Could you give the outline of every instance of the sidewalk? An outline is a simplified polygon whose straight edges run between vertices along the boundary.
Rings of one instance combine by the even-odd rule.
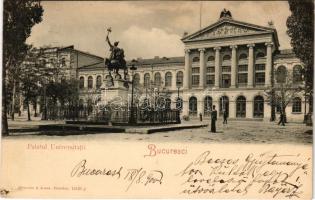
[[[147,126],[142,125],[140,126],[121,126],[99,125],[75,124],[65,124],[65,121],[58,121],[42,120],[39,118],[35,118],[34,117],[32,121],[28,121],[24,118],[19,118],[14,121],[10,120],[8,121],[9,125],[9,132],[14,135],[31,134],[65,135],[66,131],[68,133],[66,135],[85,134],[89,133],[130,133],[147,134],[159,132],[172,131],[186,129],[191,129],[198,128],[207,127],[209,123],[207,122],[201,122],[196,120],[188,121],[184,121],[180,124],[169,124],[165,125]]]

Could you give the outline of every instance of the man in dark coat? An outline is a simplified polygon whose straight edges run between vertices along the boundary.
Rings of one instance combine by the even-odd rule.
[[[217,116],[217,112],[214,105],[213,104],[213,109],[211,113],[211,132],[215,133],[216,131],[216,124]]]

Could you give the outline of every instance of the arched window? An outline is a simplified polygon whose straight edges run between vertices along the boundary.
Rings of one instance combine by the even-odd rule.
[[[229,98],[226,96],[222,96],[220,99],[220,115],[222,115],[224,110],[226,111],[228,116],[229,116]]]
[[[199,62],[200,58],[199,60],[199,57],[194,57],[192,60],[192,62]]]
[[[66,60],[63,56],[63,58],[61,58],[61,66],[64,66],[62,67],[66,66]]]
[[[223,57],[223,61],[231,60],[231,56],[229,55],[224,55]]]
[[[102,78],[99,74],[99,76],[97,76],[96,83],[96,88],[99,89],[101,87],[102,83]]]
[[[240,53],[239,60],[241,60],[247,59],[247,54],[243,53],[241,55]]]
[[[262,52],[258,52],[256,56],[256,59],[263,58],[265,57],[265,54]]]
[[[298,113],[296,112],[302,112],[301,98],[297,97],[295,97],[292,102],[292,112]]]
[[[79,80],[79,88],[82,89],[84,88],[84,77],[80,77]]]
[[[93,78],[94,77],[90,76],[88,78],[88,87],[89,89],[93,88]]]
[[[190,97],[189,102],[189,115],[193,116],[197,116],[197,98],[195,97]]]
[[[170,110],[171,108],[171,99],[167,98],[165,101],[165,108],[166,110]]]
[[[137,74],[135,74],[133,78],[134,78],[133,82],[135,86],[138,86],[140,83],[140,76],[137,72]]]
[[[262,96],[256,96],[254,99],[254,117],[259,118],[263,118],[264,116],[264,100]]]
[[[276,79],[278,83],[284,83],[286,80],[287,75],[287,71],[285,66],[280,66],[277,68],[276,75]]]
[[[145,87],[149,87],[150,83],[150,74],[148,73],[147,72],[144,76],[144,85]]]
[[[209,116],[211,115],[212,107],[212,98],[210,96],[206,96],[204,99],[204,116]]]
[[[180,111],[182,111],[183,107],[183,101],[179,96],[176,100],[176,109]]]
[[[302,82],[302,66],[300,65],[295,65],[293,68],[293,81],[294,83],[298,83]]]
[[[245,118],[246,116],[246,98],[243,96],[239,96],[236,101],[236,117],[241,118]]]
[[[159,72],[157,72],[156,74],[155,72],[154,78],[154,82],[156,86],[161,86],[161,76]]]
[[[178,87],[182,87],[183,85],[183,73],[184,72],[180,71],[178,73],[177,71],[176,78],[176,86]]]
[[[166,88],[167,86],[171,86],[172,84],[172,73],[171,72],[167,72],[165,75],[165,84]]]
[[[215,59],[215,57],[213,56],[209,56],[207,60],[208,61],[214,61]]]
[[[110,75],[106,75],[105,79],[106,81],[106,86],[108,87],[113,86],[113,80],[111,76]]]

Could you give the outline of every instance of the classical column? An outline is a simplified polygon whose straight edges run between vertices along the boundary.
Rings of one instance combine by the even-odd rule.
[[[206,72],[205,67],[206,67],[205,64],[205,57],[204,52],[205,54],[205,49],[203,48],[201,49],[199,49],[200,55],[200,80],[199,84],[200,88],[204,88],[205,84],[205,73],[206,75],[205,70]]]
[[[220,85],[220,77],[221,73],[220,70],[221,72],[220,67],[220,51],[221,47],[216,47],[214,48],[215,52],[215,86],[217,89]]]
[[[249,48],[248,61],[248,82],[247,86],[249,87],[253,87],[254,79],[254,48],[255,44],[248,44],[247,47]]]
[[[93,77],[93,89],[96,89],[97,76],[95,74],[91,77]]]
[[[237,46],[235,45],[233,45],[229,47],[232,49],[231,67],[231,88],[235,88],[236,86],[236,81],[237,65],[237,59],[236,52]]]
[[[191,50],[187,49],[185,51],[185,64],[184,77],[184,81],[183,85],[184,89],[189,89],[190,87],[190,76],[191,78],[190,69],[190,57],[189,53],[190,51]]]
[[[90,76],[85,75],[84,78],[84,88],[88,88],[88,77]]]
[[[271,80],[272,64],[272,49],[273,43],[266,43],[267,49],[266,65],[265,72],[265,85],[266,87],[271,86]]]

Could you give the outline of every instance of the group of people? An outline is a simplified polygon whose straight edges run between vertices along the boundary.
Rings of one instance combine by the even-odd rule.
[[[216,110],[214,105],[213,105],[211,113],[211,130],[208,132],[212,132],[215,133],[216,131],[217,112],[217,110]],[[286,120],[285,118],[285,114],[282,112],[280,112],[280,119],[278,123],[278,125],[286,126],[285,125]],[[223,124],[227,124],[227,122],[228,114],[226,110],[223,110]],[[202,115],[200,112],[200,121],[202,121]]]
[[[216,132],[216,127],[217,115],[217,111],[214,105],[213,104],[213,108],[211,114],[211,129],[210,131],[214,133]],[[223,124],[227,124],[227,122],[228,114],[226,110],[223,110]]]

